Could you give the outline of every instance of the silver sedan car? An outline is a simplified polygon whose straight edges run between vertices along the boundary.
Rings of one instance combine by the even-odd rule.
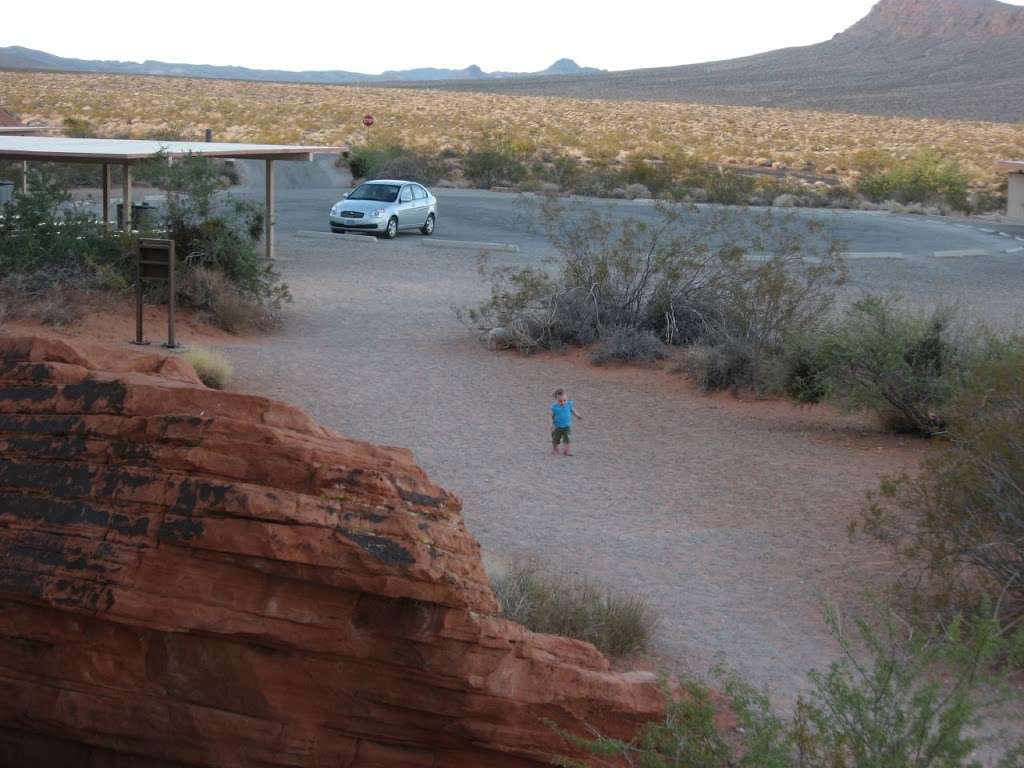
[[[422,234],[431,236],[435,227],[437,211],[437,200],[426,188],[415,182],[396,180],[376,180],[363,183],[332,207],[329,218],[331,231],[336,233],[355,231],[378,235],[391,240],[401,229],[419,229]]]

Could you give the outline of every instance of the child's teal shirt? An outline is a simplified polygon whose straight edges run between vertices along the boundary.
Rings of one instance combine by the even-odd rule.
[[[568,400],[563,406],[557,402],[552,404],[551,409],[553,416],[553,425],[557,428],[572,427],[572,412],[574,405],[574,401]]]

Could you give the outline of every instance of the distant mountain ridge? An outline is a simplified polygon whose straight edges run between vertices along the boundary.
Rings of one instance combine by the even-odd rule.
[[[338,70],[310,71],[264,70],[233,66],[203,65],[164,62],[152,60],[137,62],[86,60],[61,57],[45,52],[17,46],[0,47],[0,69],[54,70],[78,72],[182,76],[206,78],[331,84],[453,80],[562,75],[587,75],[600,73],[605,70],[580,66],[571,59],[560,59],[543,71],[535,73],[486,72],[475,64],[463,69],[420,68],[408,70],[390,71],[377,75]]]
[[[857,113],[950,118],[1005,122],[1024,122],[1024,7],[992,0],[880,0],[865,17],[830,40],[814,45],[777,50],[742,58],[682,66],[603,73],[584,78],[574,76],[521,78],[484,82],[419,83],[415,87],[581,98],[689,102],[816,109]]]

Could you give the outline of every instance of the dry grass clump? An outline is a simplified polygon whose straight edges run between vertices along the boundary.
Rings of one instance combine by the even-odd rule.
[[[492,584],[504,617],[537,632],[571,637],[591,643],[609,657],[618,658],[644,649],[649,641],[657,622],[652,608],[642,596],[613,591],[587,578],[557,574],[543,569],[535,563],[516,561],[501,573],[492,576]]]
[[[203,127],[211,127],[217,140],[317,144],[363,144],[367,136],[360,119],[368,110],[376,116],[373,139],[432,154],[441,146],[465,155],[482,136],[499,137],[523,158],[545,149],[567,153],[583,162],[678,161],[679,157],[731,166],[757,166],[857,177],[859,157],[867,150],[881,150],[897,159],[906,159],[920,147],[932,147],[961,165],[970,179],[986,184],[998,180],[994,160],[1024,154],[1024,137],[1018,125],[975,121],[874,116],[802,110],[678,103],[629,102],[327,85],[315,85],[93,74],[0,72],[0,88],[7,106],[31,124],[49,124],[58,129],[68,117],[86,119],[100,136],[150,137],[163,134],[199,138]]]
[[[233,367],[228,359],[221,354],[214,351],[202,348],[195,348],[184,353],[183,358],[192,365],[200,379],[206,386],[213,389],[222,390],[226,388],[233,374]]]

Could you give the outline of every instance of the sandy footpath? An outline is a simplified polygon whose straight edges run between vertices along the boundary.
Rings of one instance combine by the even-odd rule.
[[[455,319],[451,306],[477,301],[487,293],[475,271],[475,253],[420,248],[412,237],[392,243],[282,241],[282,269],[296,297],[293,316],[283,333],[264,339],[220,343],[236,366],[234,387],[290,401],[347,436],[409,447],[433,478],[463,496],[469,529],[496,557],[536,556],[568,571],[589,574],[615,586],[644,593],[662,615],[653,663],[673,669],[705,670],[718,656],[786,696],[802,685],[807,667],[825,665],[836,650],[822,620],[826,598],[851,606],[887,567],[885,554],[870,545],[849,543],[845,527],[881,474],[914,465],[923,453],[922,443],[880,436],[870,425],[819,411],[699,395],[682,377],[656,371],[594,368],[577,354],[533,356],[489,352]],[[575,428],[577,456],[553,458],[547,442],[551,390],[566,385],[585,419]]]

